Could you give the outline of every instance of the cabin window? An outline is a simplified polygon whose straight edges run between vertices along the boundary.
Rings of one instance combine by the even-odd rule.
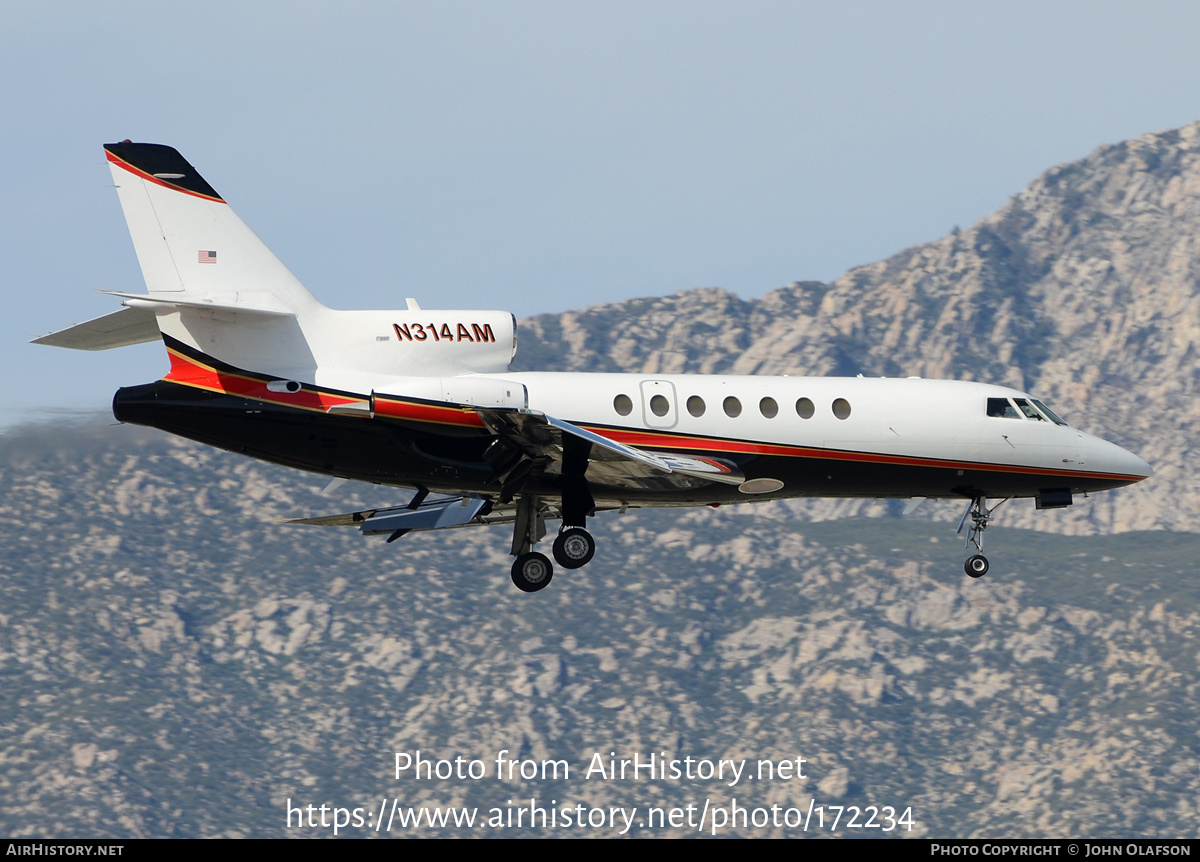
[[[810,419],[815,413],[815,405],[808,397],[803,397],[797,400],[795,407],[798,416],[803,419]]]
[[[842,398],[839,398],[833,401],[832,407],[833,413],[838,419],[843,420],[849,417],[851,413],[851,407],[848,401]]]
[[[1007,398],[987,398],[987,413],[988,417],[1018,419],[1022,416]]]
[[[627,416],[631,414],[633,407],[632,399],[628,395],[620,394],[614,398],[613,406],[617,414],[623,416]]]
[[[730,396],[724,399],[723,404],[723,408],[726,415],[732,418],[738,417],[742,411],[742,407],[739,400],[736,397]]]
[[[650,407],[655,416],[664,417],[670,412],[670,404],[667,398],[660,394],[655,394],[650,401]]]
[[[704,400],[700,396],[694,395],[688,398],[686,404],[689,413],[694,417],[700,417],[704,415],[706,408]]]
[[[773,398],[765,397],[760,400],[759,409],[764,418],[775,418],[778,413],[778,404]]]
[[[1036,399],[1032,399],[1032,403],[1053,422],[1058,425],[1067,426],[1068,423],[1049,408],[1041,401]]]

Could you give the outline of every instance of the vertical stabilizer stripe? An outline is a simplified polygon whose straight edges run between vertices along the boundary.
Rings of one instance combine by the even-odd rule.
[[[211,201],[221,203],[227,203],[196,174],[195,178],[213,193],[208,194],[201,191],[190,189],[157,176],[130,163],[106,148],[106,154],[108,161],[146,181],[174,191]]]

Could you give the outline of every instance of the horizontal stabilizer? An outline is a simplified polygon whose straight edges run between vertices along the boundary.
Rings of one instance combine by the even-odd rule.
[[[160,333],[154,312],[145,308],[129,307],[35,339],[30,343],[84,350],[102,350],[159,340]]]
[[[114,291],[100,291],[122,299],[122,304],[130,308],[147,310],[152,313],[157,310],[166,311],[172,308],[182,308],[281,317],[296,316],[294,311],[235,303],[205,300],[201,301],[184,300],[179,298],[126,293]]]

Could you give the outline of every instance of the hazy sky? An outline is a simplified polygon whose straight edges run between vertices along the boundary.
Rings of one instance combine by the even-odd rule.
[[[9,311],[0,323],[0,362],[6,370],[0,424],[53,409],[104,410],[117,386],[151,381],[167,370],[161,344],[91,354],[27,345],[29,337],[118,308],[96,289],[144,290],[100,144],[126,138],[176,146],[322,301],[333,307],[401,307],[413,295],[426,307],[504,308],[523,316],[702,286],[721,286],[750,297],[798,279],[832,279],[845,270],[978,221],[1049,166],[1084,156],[1096,146],[1200,119],[1200,5],[1192,3],[652,3],[399,3],[64,3],[7,1],[0,5],[0,80],[4,285]]]

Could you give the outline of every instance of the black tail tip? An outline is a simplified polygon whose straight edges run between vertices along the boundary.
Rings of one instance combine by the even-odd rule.
[[[119,143],[104,144],[104,148],[110,157],[133,168],[155,183],[221,201],[220,195],[203,179],[195,168],[175,149],[166,145],[147,143],[135,143],[127,139]]]

